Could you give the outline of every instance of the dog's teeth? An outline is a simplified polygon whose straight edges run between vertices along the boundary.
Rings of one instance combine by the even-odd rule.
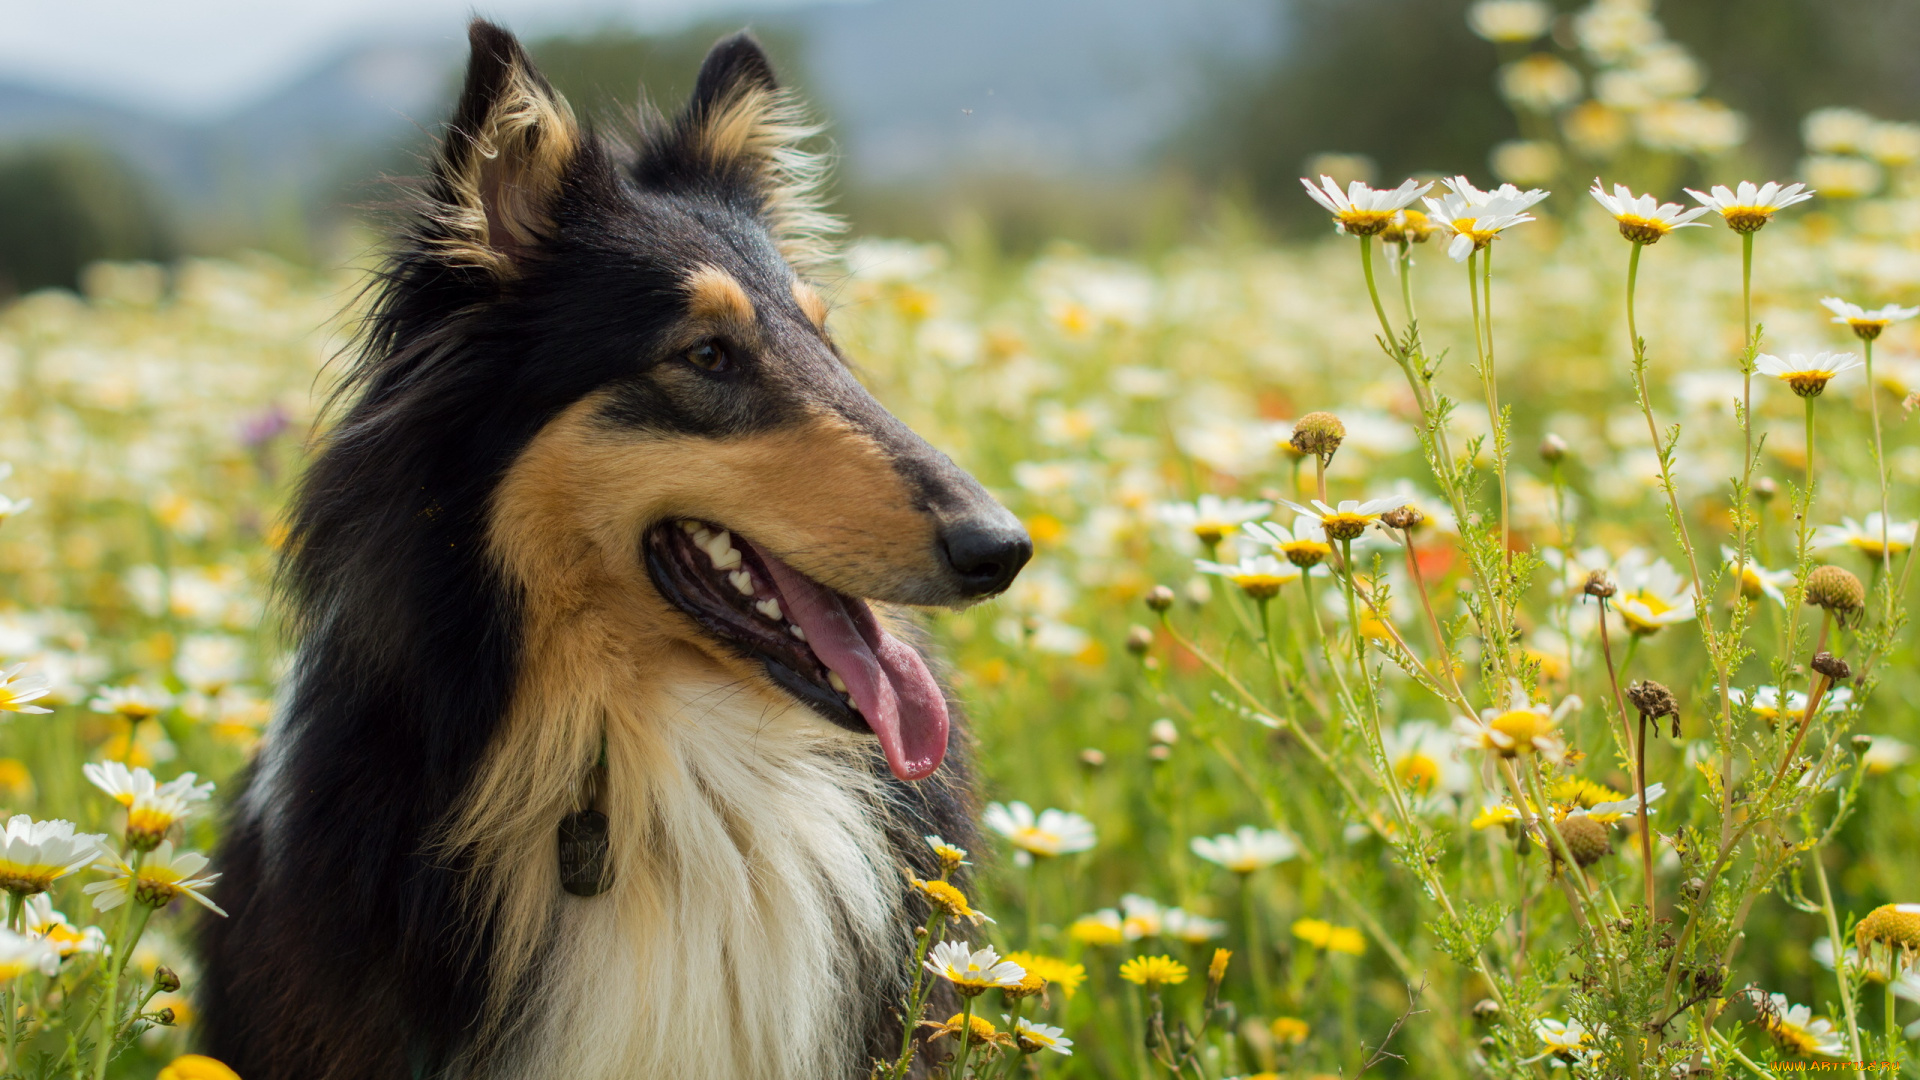
[[[685,533],[694,534],[704,530],[702,526],[698,521],[690,519],[682,519],[678,523]]]
[[[808,641],[807,636],[803,628],[796,624],[790,624],[788,628],[793,637],[803,642]]]
[[[742,559],[741,553],[736,549],[730,547],[721,555],[714,558],[715,569],[726,570],[732,570],[741,565]]]
[[[752,575],[744,570],[738,570],[728,573],[728,580],[741,595],[752,596],[755,590]]]
[[[830,670],[828,674],[828,682],[835,690],[843,694],[848,693],[848,687],[841,676],[836,672]]]
[[[783,617],[781,606],[777,598],[756,601],[755,607],[763,616],[771,620],[780,621]]]

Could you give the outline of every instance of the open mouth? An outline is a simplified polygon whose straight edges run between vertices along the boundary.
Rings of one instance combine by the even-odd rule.
[[[892,772],[902,780],[918,780],[931,774],[941,763],[947,746],[948,717],[944,695],[917,651],[885,632],[865,600],[843,594],[815,582],[745,539],[715,524],[685,519],[662,523],[649,530],[642,545],[650,575],[663,596],[744,657],[761,662],[772,679],[808,707],[837,725],[876,736]]]

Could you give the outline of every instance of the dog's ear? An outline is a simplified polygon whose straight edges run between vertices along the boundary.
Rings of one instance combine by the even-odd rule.
[[[512,33],[478,18],[469,27],[471,53],[463,90],[434,165],[424,238],[451,263],[477,267],[503,278],[513,276],[518,262],[534,250],[552,227],[550,213],[569,168],[580,153],[581,133],[568,103],[541,77]]]
[[[716,42],[703,63],[687,108],[672,128],[674,149],[706,176],[751,199],[790,263],[805,268],[831,257],[827,239],[842,227],[838,219],[821,210],[820,191],[826,172],[826,157],[805,147],[821,131],[791,92],[779,84],[767,54],[750,33],[743,31]]]

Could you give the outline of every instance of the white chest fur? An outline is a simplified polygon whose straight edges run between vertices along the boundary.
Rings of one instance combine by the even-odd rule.
[[[634,708],[608,717],[610,776],[605,802],[613,833],[614,885],[590,899],[546,891],[548,930],[532,965],[541,985],[529,1019],[495,1077],[499,1080],[593,1080],[636,1077],[690,1080],[817,1080],[865,1074],[855,1046],[875,990],[871,976],[902,948],[894,915],[903,888],[885,844],[872,777],[851,756],[858,743],[783,697],[702,680],[668,686]]]

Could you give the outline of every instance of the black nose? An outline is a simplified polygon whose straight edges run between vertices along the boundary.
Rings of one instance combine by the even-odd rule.
[[[1015,521],[986,519],[956,522],[944,529],[940,538],[941,551],[949,567],[959,579],[967,595],[975,597],[996,594],[1006,589],[1032,555],[1032,543],[1026,532]]]

